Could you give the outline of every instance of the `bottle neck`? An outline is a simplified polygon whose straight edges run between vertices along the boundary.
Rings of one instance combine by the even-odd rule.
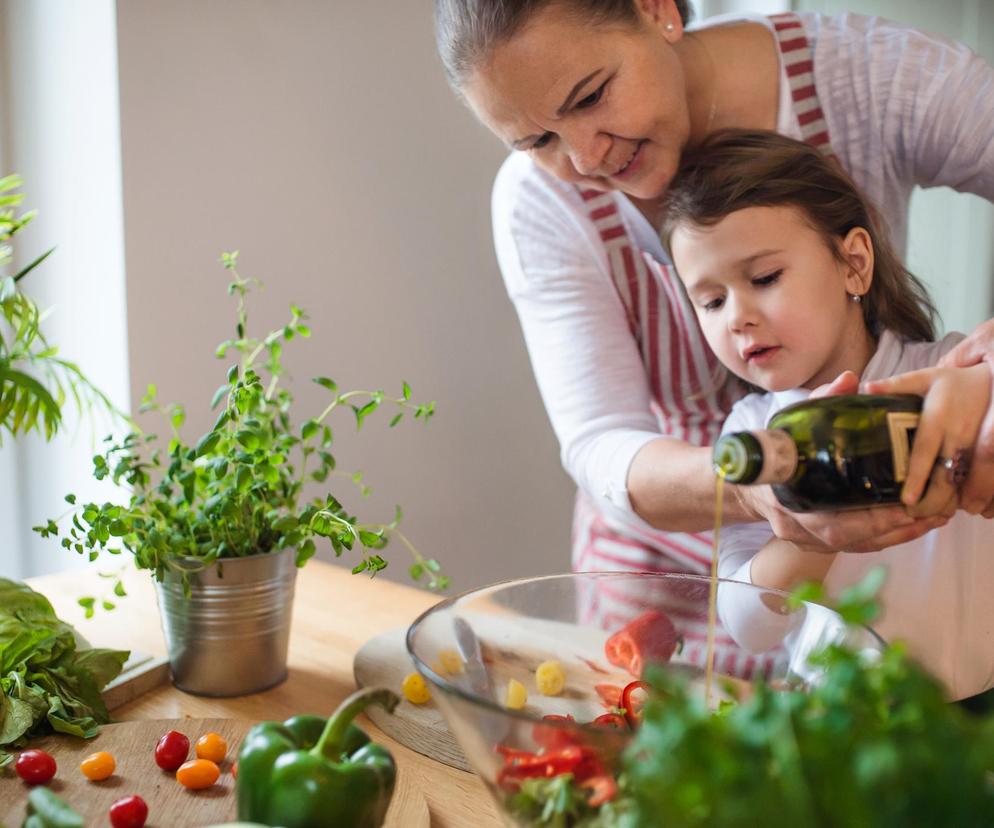
[[[716,474],[722,475],[728,482],[745,485],[755,485],[785,483],[794,476],[798,463],[797,446],[787,432],[781,429],[771,429],[732,433],[722,436],[715,445],[713,451],[713,466]]]

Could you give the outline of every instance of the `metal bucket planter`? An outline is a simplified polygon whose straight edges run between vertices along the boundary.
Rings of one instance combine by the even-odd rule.
[[[287,653],[296,570],[294,549],[279,552],[222,560],[189,575],[191,596],[184,596],[181,574],[169,571],[164,582],[156,584],[158,602],[175,686],[185,691],[199,695],[223,697],[254,693],[279,684],[287,677]]]

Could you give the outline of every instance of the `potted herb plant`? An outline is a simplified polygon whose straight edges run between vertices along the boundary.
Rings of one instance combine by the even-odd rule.
[[[253,281],[239,276],[236,253],[225,253],[221,259],[232,280],[227,289],[237,300],[236,336],[218,345],[217,359],[235,358],[210,404],[219,412],[213,426],[192,445],[180,433],[186,415],[182,405],[162,405],[150,385],[140,408],[163,413],[172,433],[163,445],[155,435],[134,430],[94,457],[94,476],[128,487],[126,503],[81,504],[70,494],[71,519],[61,545],[93,559],[101,553],[131,553],[137,568],[149,570],[155,579],[174,681],[182,689],[204,695],[235,695],[257,691],[284,680],[295,571],[317,552],[317,542],[326,539],[337,556],[347,549],[361,556],[353,571],[374,574],[388,565],[379,552],[397,536],[414,556],[411,575],[436,590],[448,585],[435,559],[424,559],[397,529],[400,509],[390,522],[362,523],[332,493],[307,501],[302,493],[307,482],[326,483],[336,475],[355,482],[365,492],[361,476],[336,472],[330,417],[339,409],[353,412],[357,429],[383,404],[393,407],[392,428],[406,416],[428,421],[435,405],[414,403],[407,382],[395,398],[378,391],[341,391],[327,376],[314,379],[329,395],[323,410],[302,418],[295,411],[293,394],[284,386],[283,347],[296,338],[311,336],[305,312],[291,304],[289,322],[259,339],[249,335],[245,300]],[[44,536],[60,534],[57,520],[35,528]]]

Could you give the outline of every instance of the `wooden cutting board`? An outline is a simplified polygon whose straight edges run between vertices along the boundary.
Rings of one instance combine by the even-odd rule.
[[[428,757],[462,770],[471,770],[463,752],[434,701],[421,705],[415,705],[403,699],[391,715],[377,705],[367,708],[365,713],[380,729],[405,746]],[[405,644],[406,627],[399,627],[374,637],[361,647],[354,658],[353,671],[358,687],[381,686],[390,688],[399,694],[404,677],[415,670]]]
[[[150,808],[147,828],[196,828],[235,820],[236,813],[235,783],[230,770],[239,745],[253,723],[241,719],[183,719],[135,721],[103,726],[98,736],[89,741],[65,736],[49,736],[33,740],[31,746],[46,750],[56,759],[59,771],[49,787],[82,815],[87,826],[107,826],[109,806],[119,798],[134,794],[141,796]],[[221,766],[221,775],[216,785],[202,791],[189,791],[177,783],[173,774],[161,770],[154,762],[154,745],[167,730],[177,730],[187,735],[193,744],[203,734],[212,731],[223,735],[229,746],[228,756]],[[384,828],[429,828],[429,815],[425,799],[402,771]],[[28,788],[13,774],[0,775],[0,824],[15,828],[21,825],[25,816]],[[84,757],[98,750],[109,751],[117,761],[116,773],[104,782],[88,782],[77,767]]]

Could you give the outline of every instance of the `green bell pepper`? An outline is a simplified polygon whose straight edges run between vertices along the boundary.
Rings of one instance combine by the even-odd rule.
[[[380,828],[385,817],[396,781],[396,765],[388,750],[371,739],[351,721],[370,704],[379,704],[392,713],[400,698],[387,688],[367,688],[350,695],[328,720],[315,716],[296,716],[282,723],[264,722],[254,726],[244,739],[238,757],[238,819],[287,828]]]

